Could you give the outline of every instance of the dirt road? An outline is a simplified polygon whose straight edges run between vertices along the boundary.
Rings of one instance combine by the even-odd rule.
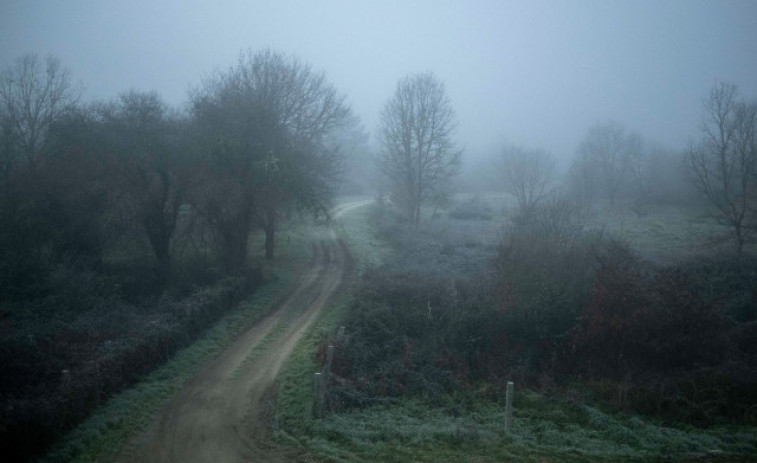
[[[273,385],[281,365],[344,279],[347,266],[348,253],[331,228],[314,237],[312,265],[295,286],[290,296],[273,312],[255,324],[193,378],[182,389],[160,412],[153,423],[140,439],[137,445],[119,458],[119,462],[170,462],[181,463],[204,462],[248,462],[291,461],[295,455],[272,445],[267,441],[265,425],[260,416],[268,405],[263,396]],[[366,205],[372,201],[357,201],[340,205],[332,211],[335,218],[354,208]]]

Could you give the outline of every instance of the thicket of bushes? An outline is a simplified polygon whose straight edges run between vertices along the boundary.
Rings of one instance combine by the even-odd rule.
[[[164,298],[139,306],[116,300],[102,301],[98,306],[78,314],[49,307],[47,313],[25,318],[13,318],[20,323],[0,340],[0,360],[4,373],[0,378],[0,389],[4,407],[0,422],[0,444],[5,456],[13,461],[23,461],[39,454],[64,433],[85,418],[110,395],[135,382],[144,374],[167,360],[174,352],[190,343],[201,332],[226,312],[262,280],[258,272],[245,277],[227,278],[211,287],[195,290],[190,297],[180,299]],[[37,316],[48,317],[43,323]]]
[[[436,401],[445,393],[460,389],[498,393],[507,380],[556,391],[576,390],[624,410],[701,425],[718,422],[757,423],[757,321],[757,294],[754,285],[757,260],[699,262],[671,267],[657,267],[638,258],[627,244],[585,229],[580,206],[554,202],[515,219],[505,231],[488,268],[466,280],[445,272],[442,264],[435,271],[404,273],[389,265],[367,273],[345,323],[350,338],[329,340],[337,345],[333,376],[329,385],[329,405],[334,408],[358,406],[408,393]]]

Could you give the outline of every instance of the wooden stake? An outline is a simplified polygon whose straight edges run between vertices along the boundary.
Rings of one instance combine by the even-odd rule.
[[[327,349],[326,364],[325,362],[324,371],[324,376],[325,376],[327,380],[331,373],[331,369],[334,355],[334,347],[333,345],[329,345]]]
[[[514,386],[513,382],[507,382],[506,393],[506,398],[505,421],[505,432],[509,433],[511,429],[513,409],[513,393]]]
[[[313,413],[314,418],[322,418],[323,416],[324,403],[323,390],[323,376],[319,371],[314,374],[314,390]]]

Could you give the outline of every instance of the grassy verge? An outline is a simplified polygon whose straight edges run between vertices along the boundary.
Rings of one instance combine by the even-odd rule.
[[[72,461],[81,462],[110,461],[120,451],[130,435],[145,428],[165,401],[174,395],[185,381],[220,353],[222,349],[268,311],[277,301],[285,296],[289,287],[306,267],[310,258],[310,243],[304,226],[294,225],[283,233],[286,237],[278,251],[279,255],[275,261],[264,264],[263,273],[269,282],[207,330],[198,340],[188,347],[179,351],[164,365],[151,373],[136,385],[111,398],[83,423],[65,436],[41,461],[46,462]]]
[[[757,436],[752,429],[718,427],[707,430],[679,429],[651,424],[635,417],[616,413],[608,413],[588,405],[542,395],[527,390],[516,393],[513,427],[509,434],[504,433],[504,407],[501,401],[461,395],[457,397],[447,396],[445,405],[431,408],[426,402],[410,399],[404,399],[390,406],[378,406],[329,415],[322,420],[316,420],[308,427],[309,437],[299,439],[318,457],[326,461],[370,461],[393,462],[416,461],[473,461],[480,462],[513,461],[553,462],[680,461],[684,459],[710,461],[745,461],[757,451]]]
[[[313,375],[318,369],[315,359],[315,354],[319,347],[324,334],[334,332],[348,307],[351,299],[351,292],[348,288],[336,297],[336,299],[327,310],[323,311],[316,321],[297,345],[279,373],[276,401],[276,410],[274,416],[274,439],[285,444],[300,447],[310,447],[307,442],[307,437],[313,433],[316,422],[313,418],[312,405]]]
[[[326,310],[322,313],[297,345],[289,359],[284,364],[278,378],[276,409],[274,419],[274,438],[282,443],[299,447],[312,447],[308,441],[308,436],[312,435],[317,421],[313,419],[312,406],[313,375],[318,369],[315,357],[325,335],[334,333],[352,301],[353,290],[359,275],[367,269],[380,264],[388,253],[392,252],[389,246],[377,239],[374,235],[369,219],[373,206],[366,206],[347,212],[334,226],[336,232],[350,250],[354,261],[355,275],[348,277],[342,290]]]

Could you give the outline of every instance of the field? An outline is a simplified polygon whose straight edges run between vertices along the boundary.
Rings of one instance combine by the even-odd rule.
[[[674,205],[664,204],[649,206],[646,214],[640,217],[627,206],[609,210],[600,218],[596,219],[597,225],[627,241],[645,258],[662,263],[681,262],[703,257],[723,257],[732,254],[732,245],[722,238],[728,233],[728,228],[717,223],[708,213],[706,209],[691,207],[678,207]],[[753,245],[746,250],[754,253],[757,249]]]
[[[333,340],[338,327],[355,304],[355,296],[347,291],[301,343],[280,376],[273,434],[281,445],[292,446],[323,461],[522,461],[547,462],[578,461],[753,461],[757,450],[757,428],[751,425],[722,423],[702,427],[643,416],[620,410],[593,388],[579,383],[556,384],[547,380],[540,383],[516,384],[514,425],[509,435],[504,432],[504,394],[501,387],[482,381],[443,394],[432,401],[413,395],[374,397],[359,407],[340,408],[317,420],[312,417],[312,374],[323,366],[325,346]],[[364,276],[370,268],[442,275],[452,279],[482,271],[490,262],[498,240],[506,231],[513,204],[501,196],[458,197],[452,207],[412,229],[390,212],[366,208],[341,220],[344,236]],[[705,247],[713,233],[723,229],[705,218],[701,211],[682,210],[669,206],[654,206],[641,218],[626,207],[592,220],[591,227],[626,239],[640,256],[660,264],[687,262],[702,256],[715,257],[729,249]]]
[[[602,230],[628,242],[634,250],[642,257],[662,264],[684,262],[703,257],[718,257],[727,256],[732,253],[732,245],[725,238],[729,228],[718,223],[707,208],[686,204],[649,204],[639,213],[635,211],[632,203],[620,201],[615,208],[607,205],[597,205],[590,213],[587,224],[589,228]],[[441,217],[448,220],[440,229],[470,227],[481,227],[477,232],[467,233],[468,239],[476,239],[482,244],[489,244],[499,236],[508,218],[515,212],[517,205],[509,196],[498,194],[485,195],[458,195],[457,200],[458,207],[471,204],[475,207],[483,207],[490,215],[491,221],[477,221],[475,225],[461,223],[465,221],[450,221],[447,214]],[[753,245],[745,247],[748,252],[757,253],[757,246]]]

